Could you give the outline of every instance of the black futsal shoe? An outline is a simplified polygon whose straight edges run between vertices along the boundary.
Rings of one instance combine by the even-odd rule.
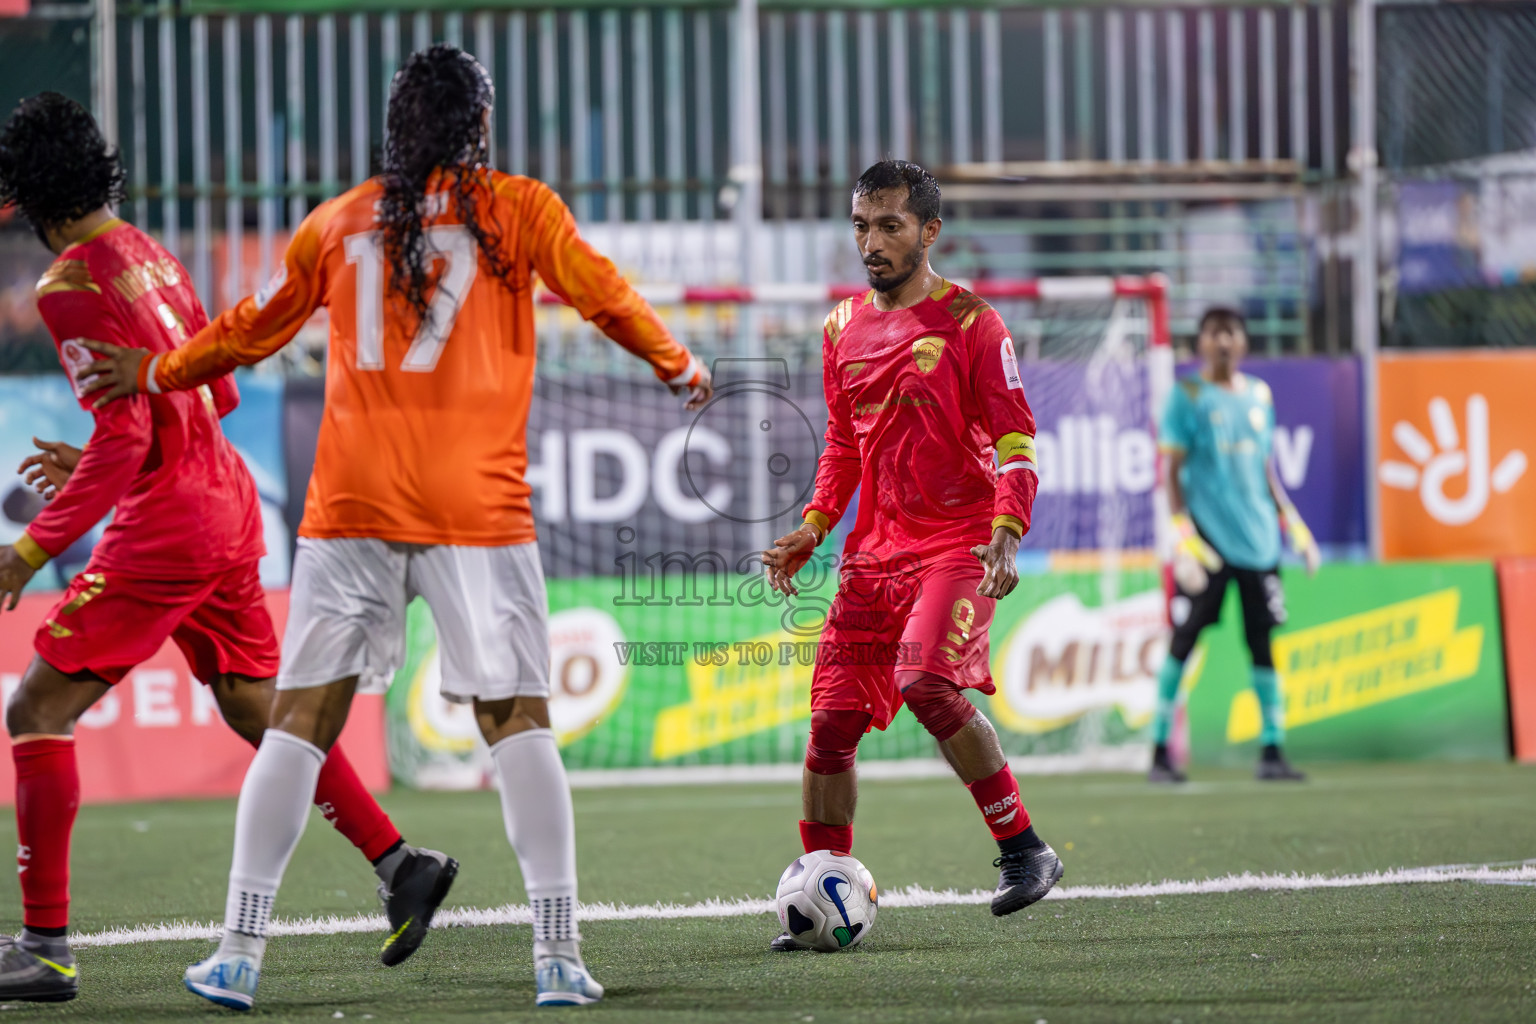
[[[1267,745],[1262,750],[1261,757],[1256,766],[1255,777],[1261,781],[1304,781],[1306,777],[1304,773],[1290,765],[1285,759],[1278,745]]]
[[[397,870],[389,886],[380,885],[379,892],[384,903],[391,931],[380,952],[381,961],[388,966],[397,965],[413,954],[423,941],[435,913],[451,888],[459,867],[457,860],[437,851],[418,849]]]
[[[1000,869],[999,884],[990,905],[993,916],[1004,916],[1018,911],[1038,901],[1046,895],[1063,875],[1064,864],[1048,844],[1041,843],[1037,846],[1004,853],[992,863]]]
[[[1182,783],[1187,781],[1187,775],[1173,765],[1166,745],[1158,744],[1154,749],[1152,764],[1147,775],[1148,781],[1152,783]]]

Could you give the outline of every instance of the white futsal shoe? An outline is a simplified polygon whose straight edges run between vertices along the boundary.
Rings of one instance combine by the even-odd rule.
[[[184,984],[188,990],[214,1003],[231,1009],[247,1011],[252,1008],[259,977],[260,961],[246,954],[221,955],[216,952],[207,959],[188,968],[184,975]]]

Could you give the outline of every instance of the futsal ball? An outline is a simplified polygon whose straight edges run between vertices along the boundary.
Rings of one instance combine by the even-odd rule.
[[[816,851],[799,856],[786,869],[780,879],[776,894],[777,913],[783,929],[797,940],[823,952],[834,952],[854,946],[866,937],[874,924],[877,908],[877,889],[869,871],[856,859],[826,851]]]

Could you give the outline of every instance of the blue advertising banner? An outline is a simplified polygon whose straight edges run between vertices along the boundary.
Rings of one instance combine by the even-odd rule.
[[[1399,291],[1408,295],[1485,285],[1480,263],[1479,242],[1479,204],[1474,185],[1455,182],[1403,182],[1398,186],[1397,207]]]
[[[1276,415],[1274,463],[1281,482],[1319,542],[1331,557],[1363,557],[1367,540],[1364,501],[1364,448],[1360,366],[1356,359],[1311,358],[1245,359],[1241,370],[1267,382],[1273,393]],[[1197,370],[1194,363],[1179,366],[1180,376]]]
[[[1040,487],[1032,528],[1022,547],[1035,550],[1137,549],[1153,546],[1152,496],[1158,482],[1155,441],[1143,367],[1126,363],[1095,367],[1074,363],[1035,362],[1022,367],[1026,391],[1036,416]],[[1242,369],[1270,384],[1276,405],[1275,464],[1280,479],[1318,539],[1337,554],[1360,554],[1367,541],[1364,504],[1363,420],[1360,405],[1360,367],[1356,360],[1319,358],[1247,359]],[[1196,371],[1193,363],[1178,367],[1180,375]]]
[[[1041,360],[1020,365],[1025,392],[1036,419],[1036,443],[1040,482],[1031,527],[1021,546],[1026,550],[1045,551],[1110,549],[1149,549],[1155,544],[1152,496],[1158,481],[1156,444],[1145,363],[1130,360],[1090,363]]]
[[[1244,371],[1264,379],[1272,389],[1276,408],[1275,465],[1282,483],[1321,545],[1361,549],[1368,541],[1365,511],[1364,447],[1360,365],[1354,358],[1336,360],[1320,357],[1299,359],[1255,359],[1244,363]]]

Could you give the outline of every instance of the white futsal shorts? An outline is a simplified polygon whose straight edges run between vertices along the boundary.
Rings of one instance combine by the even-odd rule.
[[[418,595],[431,609],[438,639],[443,698],[460,703],[549,696],[549,654],[546,590],[536,543],[488,547],[404,544],[372,538],[299,538],[293,569],[289,611],[277,689],[304,689],[358,675],[360,692],[382,692],[403,661],[407,604]]]

